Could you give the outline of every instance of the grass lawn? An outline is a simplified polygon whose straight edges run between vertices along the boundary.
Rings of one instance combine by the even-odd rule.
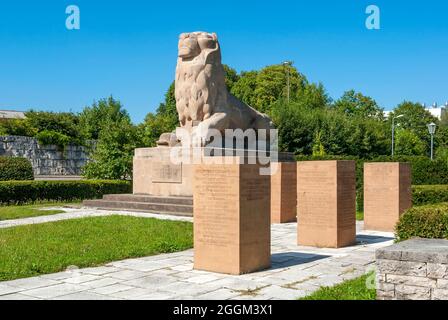
[[[71,203],[65,202],[46,202],[42,203],[33,205],[18,205],[4,206],[0,206],[0,221],[5,220],[17,219],[24,218],[56,214],[65,212],[62,210],[40,210],[47,207],[70,206],[80,204],[80,202]]]
[[[83,267],[98,266],[112,261],[135,257],[139,257],[184,250],[193,247],[193,228],[192,223],[113,215],[106,217],[98,217],[78,219],[0,229],[0,281],[15,279],[62,271],[72,265]]]
[[[309,296],[299,299],[302,300],[376,300],[376,289],[368,289],[366,286],[366,281],[368,277],[372,276],[374,274],[370,273],[361,277],[351,280],[346,281],[342,283],[332,287],[323,287]]]

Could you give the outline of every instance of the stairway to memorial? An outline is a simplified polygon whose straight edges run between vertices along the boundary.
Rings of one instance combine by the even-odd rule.
[[[91,200],[87,200],[83,201],[83,205],[89,207],[94,207],[100,209],[135,211],[184,216],[193,216],[193,198],[191,197],[165,196],[167,197],[138,194],[113,194],[109,195],[104,195],[103,199]]]

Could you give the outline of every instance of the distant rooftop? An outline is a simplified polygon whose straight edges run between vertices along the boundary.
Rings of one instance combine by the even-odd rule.
[[[25,113],[20,111],[4,110],[0,110],[0,119],[24,119],[25,117]]]
[[[425,104],[422,105],[422,106],[435,117],[441,120],[443,116],[447,111],[448,113],[448,102],[446,102],[445,105],[439,105],[436,103],[435,102],[432,106],[428,106]],[[384,117],[387,118],[389,117],[391,112],[394,112],[392,111],[384,111]]]

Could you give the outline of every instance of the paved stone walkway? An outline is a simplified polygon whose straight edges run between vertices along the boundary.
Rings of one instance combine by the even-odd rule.
[[[233,276],[193,270],[193,249],[181,252],[113,262],[100,267],[81,269],[71,269],[64,272],[5,282],[0,282],[0,299],[98,299],[102,300],[111,299],[194,299],[294,299],[308,295],[322,286],[330,286],[361,275],[371,270],[374,260],[374,249],[392,244],[392,233],[362,231],[362,223],[358,223],[357,245],[351,247],[338,249],[321,249],[296,245],[296,223],[272,225],[272,267],[268,270],[240,276]],[[67,209],[67,213],[58,215],[26,219],[30,223],[37,223],[89,216],[101,216],[113,214],[122,214],[169,219],[192,220],[188,218],[124,212],[111,212],[87,209]],[[17,221],[9,226],[18,225]]]

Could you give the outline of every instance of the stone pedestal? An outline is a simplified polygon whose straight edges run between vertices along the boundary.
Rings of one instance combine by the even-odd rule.
[[[245,163],[256,163],[255,157],[262,158],[262,163],[266,163],[267,154],[254,150],[250,150],[211,148],[188,148],[166,147],[156,147],[154,148],[141,148],[135,149],[135,155],[133,161],[133,193],[138,195],[143,194],[158,196],[189,197],[193,196],[193,168],[195,164],[199,164],[212,157],[218,158],[226,153],[230,153],[233,156],[244,154],[247,159],[251,158]],[[278,153],[278,159],[271,161],[278,161],[280,162],[293,160],[293,154],[287,153]]]
[[[204,164],[196,165],[194,171],[194,265],[195,269],[236,275],[252,272],[270,267],[270,176],[259,176],[259,165],[241,164],[235,164]]]
[[[158,147],[154,148],[143,148],[135,149],[135,155],[133,161],[133,194],[146,194],[160,196],[192,196],[193,165],[191,161],[178,161],[174,159],[171,152],[173,148],[167,147]]]
[[[328,247],[337,248],[351,245],[355,243],[356,239],[356,230],[355,179],[355,161],[308,161],[306,162],[299,162],[297,166],[298,216],[298,244],[303,245],[319,247]]]
[[[294,222],[296,221],[297,203],[297,162],[284,162],[282,163],[278,163],[278,168],[275,174],[271,175],[271,223],[283,223]]]
[[[397,163],[365,163],[364,168],[364,228],[367,230],[390,231],[394,231],[395,226],[398,221],[401,214],[412,206],[411,181],[411,167],[409,163]]]

